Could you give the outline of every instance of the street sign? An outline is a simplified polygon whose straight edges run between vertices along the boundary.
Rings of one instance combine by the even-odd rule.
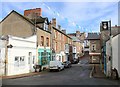
[[[108,21],[104,21],[103,23],[102,21],[102,30],[108,30]]]

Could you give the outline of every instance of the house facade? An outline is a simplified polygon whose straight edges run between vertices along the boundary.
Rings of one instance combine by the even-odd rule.
[[[36,28],[37,42],[37,52],[38,64],[43,66],[42,67],[42,68],[44,67],[48,68],[49,61],[51,60],[51,47],[50,49],[51,43],[51,33],[48,26],[49,24],[48,18],[46,17],[42,17],[41,8],[35,8],[37,9],[33,9],[25,10],[24,12],[24,16],[31,20],[35,25],[35,26],[37,29]],[[40,28],[37,28],[38,27]]]
[[[6,61],[6,68],[5,66],[6,70],[6,74],[9,75],[16,75],[25,73],[34,72],[34,68],[33,67],[36,62],[37,62],[36,53],[36,35],[33,35],[35,36],[31,36],[26,38],[21,38],[13,36],[7,36],[9,37],[8,42],[7,49],[7,53],[6,58],[7,56]]]
[[[76,61],[77,59],[78,61],[81,55],[82,57],[83,51],[83,45],[82,45],[80,40],[76,37],[74,36],[69,36],[72,38],[73,44],[72,43],[73,46],[72,51],[73,49],[72,53],[73,51],[73,62],[75,58]]]
[[[53,60],[57,60],[56,59],[62,62],[67,61],[65,60],[69,60],[69,57],[67,56],[71,55],[69,53],[69,47],[72,43],[72,41],[71,37],[70,37],[67,35],[65,30],[61,30],[61,28],[59,24],[58,29],[56,25],[57,25],[56,20],[57,19],[53,18],[51,24],[50,23],[51,31],[52,35],[51,33],[52,41],[52,45],[51,43],[52,51],[53,56],[52,54]]]
[[[2,28],[1,29],[2,33],[1,38],[2,38],[2,42],[5,41],[7,41],[4,43],[5,49],[4,58],[3,58],[4,60],[3,75],[14,75],[26,73],[32,72],[34,71],[33,66],[36,62],[37,61],[36,54],[36,37],[34,33],[35,33],[34,26],[34,24],[23,16],[17,12],[13,10],[10,14],[9,14],[2,20],[0,24],[1,24]]]
[[[88,33],[88,35],[86,39],[87,41],[88,39],[89,47],[89,52],[90,58],[89,59],[89,63],[100,63],[101,52],[100,39],[100,34],[98,33]]]
[[[77,45],[75,45],[78,49],[77,48],[77,53],[79,53],[79,56],[83,56],[84,55],[85,45],[86,33],[85,32],[81,33],[80,31],[76,31],[75,33],[68,33],[68,35],[74,38],[77,37],[75,38],[79,40],[79,42],[77,41],[78,42],[74,41],[74,43]]]
[[[117,61],[117,57],[115,56],[116,54],[117,49],[119,48],[117,44],[119,44],[115,41],[118,41],[119,42],[118,38],[120,31],[120,26],[114,25],[116,26],[112,26],[111,29],[111,41],[110,38],[110,29],[104,30],[101,28],[100,27],[101,35],[101,44],[102,52],[101,50],[102,55],[102,59],[104,64],[104,73],[107,77],[108,75],[107,76],[108,72],[108,67],[111,67],[111,69],[114,67],[115,68],[116,68],[118,71],[117,67],[115,67],[114,66],[116,66],[116,65],[118,62],[115,63],[116,59]],[[107,64],[109,60],[109,56],[111,58],[110,62],[111,60],[111,65],[108,66]],[[112,43],[112,47],[111,45]],[[118,39],[115,39],[116,38]],[[114,61],[114,64],[113,63]]]

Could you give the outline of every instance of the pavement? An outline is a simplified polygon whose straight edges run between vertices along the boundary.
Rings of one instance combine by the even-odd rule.
[[[98,64],[94,64],[93,67],[91,75],[92,73],[92,77],[97,78],[106,78],[105,74],[104,73],[100,68],[100,65]]]
[[[46,71],[36,72],[27,73],[23,74],[16,75],[6,76],[0,76],[0,78],[5,79],[13,79],[26,77],[37,75],[39,75],[45,73],[46,73],[47,69]]]

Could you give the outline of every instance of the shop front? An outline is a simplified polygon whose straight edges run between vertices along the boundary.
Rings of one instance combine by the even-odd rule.
[[[42,66],[42,70],[44,68],[48,68],[49,63],[51,59],[51,53],[50,49],[39,48],[38,51],[38,64]]]

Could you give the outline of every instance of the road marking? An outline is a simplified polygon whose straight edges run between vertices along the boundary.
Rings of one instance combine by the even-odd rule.
[[[93,66],[92,69],[90,73],[90,78],[94,77],[92,76],[94,68]]]

